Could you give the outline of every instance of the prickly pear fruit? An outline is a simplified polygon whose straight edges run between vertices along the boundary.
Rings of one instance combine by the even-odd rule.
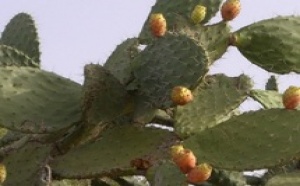
[[[187,173],[196,166],[196,161],[197,161],[195,156],[193,152],[189,149],[186,149],[182,150],[177,152],[179,153],[176,154],[174,153],[173,157],[172,157],[175,164],[180,168],[181,172],[185,174]]]
[[[241,8],[241,5],[240,0],[228,0],[225,2],[224,3],[221,8],[221,14],[224,21],[228,21],[232,20],[237,17],[237,16],[240,12]]]
[[[171,156],[173,157],[182,152],[184,152],[184,147],[181,145],[175,145],[171,147]]]
[[[171,97],[171,101],[172,100],[174,104],[179,105],[184,105],[192,101],[193,99],[193,95],[191,91],[187,88],[182,86],[177,86],[172,89]]]
[[[157,37],[161,37],[165,35],[167,29],[167,25],[166,20],[163,15],[164,14],[158,13],[154,14],[153,13],[150,17],[150,26],[152,34]]]
[[[204,6],[200,5],[196,5],[194,9],[191,14],[191,18],[194,23],[197,24],[204,20],[204,19],[206,15],[207,8]]]
[[[193,168],[192,170],[188,172],[187,177],[188,182],[195,184],[200,183],[205,181],[210,177],[212,172],[212,168],[209,164],[205,163],[202,163]]]
[[[292,86],[291,86],[283,93],[282,100],[284,105],[286,109],[296,109],[296,108],[300,103],[300,87]]]
[[[0,163],[0,182],[1,184],[5,181],[7,174],[6,168],[4,164]]]

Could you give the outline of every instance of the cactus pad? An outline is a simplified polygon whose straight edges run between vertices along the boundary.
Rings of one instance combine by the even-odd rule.
[[[275,176],[269,180],[268,181],[266,185],[267,186],[299,186],[300,184],[300,171],[298,171],[294,172],[285,174],[280,174]]]
[[[84,73],[85,77],[84,86],[84,104],[83,108],[84,116],[89,124],[96,124],[100,122],[109,122],[121,115],[125,114],[127,106],[130,102],[130,98],[124,86],[107,70],[103,67],[99,65],[94,64],[90,64],[85,66]]]
[[[192,134],[199,133],[207,128],[212,127],[220,123],[226,119],[229,119],[228,115],[242,103],[247,97],[248,93],[251,89],[252,85],[250,78],[244,75],[237,77],[232,78],[226,76],[222,74],[211,76],[207,76],[201,84],[193,92],[194,97],[194,101],[182,107],[178,106],[175,112],[175,130],[180,136],[184,137],[188,136]]]
[[[135,65],[136,67],[134,71],[135,78],[139,85],[139,94],[143,95],[150,106],[154,108],[168,108],[173,104],[170,97],[172,89],[176,86],[184,86],[192,90],[199,82],[207,72],[208,59],[205,50],[194,42],[194,40],[182,35],[176,35],[168,34],[145,48],[135,60]]]
[[[248,95],[256,101],[258,101],[265,109],[276,108],[284,108],[284,106],[282,102],[282,96],[279,92],[271,90],[251,90],[250,94]]]
[[[299,133],[300,125],[299,121],[300,117],[300,111],[295,110],[275,109],[251,111],[232,118],[213,128],[208,129],[196,135],[189,138],[184,142],[184,146],[193,150],[199,161],[208,162],[214,167],[223,169],[234,170],[249,170],[265,168],[270,168],[284,164],[288,162],[293,158],[300,153],[299,147],[299,143],[300,138]]]
[[[164,161],[166,162],[162,162],[158,165],[156,165],[152,167],[147,171],[147,176],[146,174],[147,179],[150,183],[150,185],[155,186],[169,186],[173,185],[180,186],[187,186],[188,184],[186,180],[186,177],[175,164],[169,161]]]
[[[140,158],[145,158],[151,163],[149,164],[156,162],[159,158],[163,158],[163,156],[159,157],[155,157],[155,152],[164,150],[162,148],[166,148],[165,150],[168,150],[169,146],[165,146],[164,141],[168,140],[174,137],[173,134],[168,131],[159,129],[149,128],[138,128],[130,126],[122,126],[110,128],[103,132],[99,140],[82,146],[70,151],[65,155],[56,157],[51,164],[54,173],[65,178],[89,178],[102,175],[111,175],[118,174],[118,171],[133,171],[135,168],[130,165],[131,161]]]
[[[19,149],[13,153],[8,156],[4,158],[3,164],[6,166],[7,172],[7,178],[3,184],[5,186],[30,185],[39,185],[36,183],[41,183],[42,179],[48,177],[43,174],[42,170],[46,163],[49,154],[51,150],[51,146],[42,145],[34,143],[27,143],[23,148]],[[47,184],[42,184],[45,185]]]
[[[253,63],[270,72],[276,72],[274,73],[284,74],[292,72],[300,73],[300,64],[299,60],[300,56],[300,45],[296,44],[300,42],[300,16],[284,16],[261,21],[250,25],[243,28],[234,33],[233,37],[234,43],[233,43],[246,58]]]
[[[128,83],[132,78],[132,61],[134,58],[138,53],[138,39],[136,38],[131,38],[126,40],[118,46],[108,59],[104,65],[104,67],[110,71],[120,82],[120,83],[124,85]]]
[[[150,40],[149,39],[153,38],[150,31],[149,21],[152,13],[162,13],[166,19],[167,23],[167,28],[171,31],[174,27],[178,27],[177,22],[177,17],[179,16],[183,18],[184,22],[188,23],[192,23],[191,14],[193,10],[196,5],[201,5],[206,7],[207,11],[206,10],[206,15],[204,19],[200,24],[204,24],[208,22],[219,10],[220,5],[222,2],[222,0],[191,0],[187,2],[186,0],[177,0],[176,2],[168,0],[157,0],[155,5],[153,6],[151,11],[143,27],[139,36],[143,43],[145,40],[146,42]]]
[[[24,13],[20,13],[13,17],[10,21],[6,26],[5,29],[2,33],[2,36],[0,40],[0,44],[5,45],[11,46],[24,53],[28,56],[34,61],[38,64],[40,63],[40,57],[39,44],[37,31],[35,27],[35,24],[32,18],[29,14]]]
[[[27,66],[34,67],[38,68],[39,65],[25,54],[15,48],[8,46],[4,45],[0,45],[0,66]]]
[[[271,75],[266,84],[265,89],[268,90],[278,91],[278,86],[276,77],[273,75]]]
[[[1,101],[0,110],[0,126],[24,132],[33,133],[45,133],[62,129],[67,127],[80,119],[81,112],[80,108],[81,90],[80,85],[69,80],[58,76],[56,74],[40,70],[35,68],[23,67],[0,67],[0,103]]]
[[[220,58],[226,51],[229,45],[230,33],[230,28],[227,22],[221,22],[216,24],[203,26],[204,25],[186,25],[186,23],[184,23],[182,19],[178,19],[178,25],[182,25],[180,27],[175,29],[174,31],[186,35],[191,38],[197,41],[197,43],[205,48],[211,61],[212,62]]]

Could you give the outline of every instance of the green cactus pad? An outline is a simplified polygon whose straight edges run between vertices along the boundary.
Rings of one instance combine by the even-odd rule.
[[[246,58],[253,63],[270,72],[274,72],[280,74],[284,74],[292,72],[300,73],[300,64],[299,60],[300,56],[300,45],[296,44],[300,42],[300,16],[287,16],[281,17],[264,20],[258,22],[245,27],[239,30],[233,34],[233,43]]]
[[[96,124],[100,122],[109,122],[121,115],[125,114],[128,105],[130,104],[131,100],[124,86],[107,70],[103,67],[99,65],[94,64],[90,64],[85,66],[84,73],[85,77],[84,86],[84,104],[83,108],[84,116],[89,124]]]
[[[163,162],[158,165],[151,167],[147,172],[146,177],[148,181],[149,181],[151,186],[187,186],[188,184],[186,180],[186,177],[174,163],[169,161],[164,161],[166,162]]]
[[[228,115],[240,105],[247,97],[250,90],[252,86],[251,79],[244,75],[237,77],[228,77],[223,74],[218,74],[213,76],[207,76],[197,89],[193,91],[194,99],[191,103],[183,106],[179,106],[176,108],[174,120],[175,120],[175,125],[174,125],[176,133],[182,137],[186,137],[201,132],[207,128],[211,128],[227,119],[229,119]]]
[[[169,0],[157,0],[155,5],[152,8],[151,12],[150,12],[146,21],[144,24],[140,34],[139,37],[140,38],[142,43],[144,42],[148,42],[149,40],[153,39],[153,37],[151,33],[149,24],[151,23],[149,21],[152,13],[162,13],[166,19],[167,25],[168,30],[172,30],[174,27],[178,28],[177,21],[178,16],[182,17],[183,19],[187,24],[192,23],[191,16],[192,11],[193,11],[195,6],[197,5],[201,5],[207,7],[207,11],[205,19],[200,24],[204,24],[208,22],[219,10],[219,8],[222,2],[222,0],[191,0],[187,2],[186,0],[176,0],[176,2]]]
[[[26,133],[45,133],[57,131],[67,127],[80,119],[81,111],[80,105],[81,93],[81,89],[80,85],[69,80],[52,73],[33,68],[25,67],[1,67],[0,70],[0,111],[0,126]]]
[[[97,176],[110,175],[118,174],[118,172],[134,171],[136,169],[131,166],[131,161],[141,158],[153,163],[167,155],[165,152],[169,149],[168,143],[174,139],[174,137],[172,133],[166,130],[150,128],[138,128],[130,126],[123,126],[121,127],[114,127],[107,130],[103,133],[99,140],[79,147],[70,151],[65,155],[56,157],[51,164],[54,173],[65,178],[74,178],[78,177],[85,178],[89,178]],[[162,155],[156,155],[157,153]]]
[[[158,109],[152,107],[144,96],[140,95],[135,95],[134,98],[134,106],[133,121],[140,124],[146,124],[150,122],[154,117]]]
[[[180,26],[174,30],[174,32],[178,32],[187,36],[197,41],[197,43],[205,48],[211,61],[212,62],[220,58],[226,52],[229,45],[230,33],[230,27],[227,22],[220,22],[216,24],[212,25],[202,26],[204,25],[188,25],[181,20],[183,19],[179,19],[177,24],[182,26]]]
[[[300,138],[299,133],[300,125],[299,121],[300,117],[300,111],[296,110],[274,109],[269,109],[267,110],[251,111],[232,118],[213,128],[208,129],[196,135],[191,137],[184,141],[184,146],[193,150],[199,162],[206,162],[217,168],[242,171],[266,168],[270,168],[285,164],[295,157],[300,153],[300,149],[299,142]]]
[[[266,84],[266,85],[265,89],[268,90],[278,91],[278,86],[276,77],[273,75],[271,75]]]
[[[192,89],[196,87],[196,86],[207,72],[207,66],[209,62],[205,50],[194,42],[194,40],[182,35],[168,34],[145,48],[135,60],[135,67],[134,74],[139,86],[138,92],[145,97],[145,101],[153,108],[168,108],[172,105],[171,96],[171,90],[176,86],[184,86]]]
[[[0,142],[0,147],[4,147],[5,146],[22,138],[22,137],[27,134],[24,134],[19,132],[13,131],[8,130],[4,128],[1,128],[2,133],[3,132],[2,134],[4,134],[4,130],[6,130],[5,135],[2,136]]]
[[[260,90],[256,89],[258,90],[251,90],[250,94],[248,95],[256,101],[260,103],[265,109],[276,108],[284,108],[284,106],[282,102],[282,94],[279,93],[279,92],[271,90]]]
[[[34,67],[38,68],[39,65],[34,61],[22,52],[12,47],[4,45],[0,45],[0,66],[23,66]]]
[[[43,168],[46,164],[49,154],[51,150],[51,146],[42,145],[35,143],[27,143],[23,148],[19,149],[8,156],[4,158],[3,164],[6,166],[7,174],[7,178],[3,184],[5,186],[13,186],[22,185],[26,186],[33,185],[46,185],[46,183],[42,184],[42,179],[47,177],[43,171]]]
[[[25,13],[19,13],[11,19],[9,23],[6,25],[5,29],[2,33],[2,36],[0,40],[0,44],[5,45],[7,45],[15,48],[24,53],[28,56],[34,61],[38,64],[40,63],[40,56],[39,45],[38,36],[34,21],[31,16]]]
[[[131,38],[124,41],[124,42],[117,46],[115,50],[110,56],[104,65],[104,67],[110,71],[120,82],[120,83],[124,85],[128,83],[132,78],[132,61],[134,58],[138,53],[138,39],[136,38]]]
[[[267,182],[266,186],[299,186],[300,184],[300,171],[296,171],[298,172],[286,173],[288,174],[282,174],[275,176],[272,178]]]
[[[95,64],[90,64],[85,66],[84,71],[85,80],[84,83],[83,116],[82,129],[80,129],[80,134],[74,142],[74,145],[82,144],[86,142],[97,138],[98,135],[107,127],[112,124],[114,120],[118,120],[118,121],[114,123],[120,123],[119,119],[122,118],[132,110],[132,100],[130,96],[127,92],[125,86],[123,85],[106,69],[103,66]]]

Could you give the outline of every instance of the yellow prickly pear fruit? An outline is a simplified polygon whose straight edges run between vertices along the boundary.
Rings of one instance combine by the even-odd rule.
[[[5,181],[7,174],[6,168],[4,164],[0,163],[0,183],[3,183]]]
[[[221,8],[221,14],[224,21],[228,21],[232,20],[237,17],[237,16],[240,12],[241,8],[241,5],[240,0],[228,0],[225,2],[224,3]]]
[[[286,109],[296,109],[296,108],[300,103],[300,87],[292,86],[291,86],[283,93],[282,100],[284,105]]]
[[[193,96],[192,91],[187,88],[183,86],[177,86],[173,88],[171,94],[171,100],[172,100],[174,104],[179,105],[184,105],[192,101],[193,100]]]
[[[158,13],[154,14],[153,13],[150,17],[150,26],[152,34],[157,37],[161,37],[165,35],[167,29],[167,25],[166,20],[163,15],[164,14]]]
[[[207,8],[204,6],[200,5],[196,5],[194,9],[191,14],[191,18],[192,20],[195,24],[199,24],[202,20],[203,21],[206,15]]]
[[[203,182],[207,180],[208,180],[211,175],[212,171],[212,167],[208,164],[207,163],[203,163],[198,165],[188,172],[187,177],[188,182],[195,184]]]
[[[173,158],[178,154],[184,151],[184,147],[181,145],[175,145],[171,147],[171,154],[172,158]]]

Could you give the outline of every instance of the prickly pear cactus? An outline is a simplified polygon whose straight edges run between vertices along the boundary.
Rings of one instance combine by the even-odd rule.
[[[234,46],[251,62],[269,72],[277,73],[276,77],[292,72],[300,72],[300,52],[299,48],[300,36],[300,16],[281,16],[257,22],[232,32],[229,24],[239,13],[243,4],[238,0],[179,0],[175,1],[157,0],[153,6],[137,38],[130,38],[120,43],[103,65],[93,64],[86,65],[83,70],[85,79],[83,86],[56,74],[39,69],[40,57],[38,36],[33,18],[25,13],[18,14],[7,24],[0,39],[0,179],[2,186],[30,185],[49,186],[95,186],[99,185],[114,186],[143,186],[196,185],[207,186],[220,185],[224,186],[299,185],[299,159],[300,147],[299,143],[300,117],[299,111],[300,97],[299,90],[287,96],[293,107],[287,107],[283,100],[274,75],[266,83],[265,90],[253,89],[251,78],[243,74],[236,77],[229,77],[224,74],[207,74],[210,68],[227,50],[229,46]],[[259,110],[242,112],[240,108],[242,103],[250,97],[263,107]],[[268,173],[261,177],[245,176],[242,171],[269,168]],[[173,95],[174,87],[181,87],[189,93],[187,101],[182,104],[173,98],[184,98],[184,94]],[[208,24],[212,17],[220,11],[223,19],[216,24]],[[203,163],[209,167],[209,172],[197,168]],[[174,157],[174,147],[180,147]],[[139,49],[141,44],[146,45],[144,49]],[[152,20],[157,16],[161,20]]]

